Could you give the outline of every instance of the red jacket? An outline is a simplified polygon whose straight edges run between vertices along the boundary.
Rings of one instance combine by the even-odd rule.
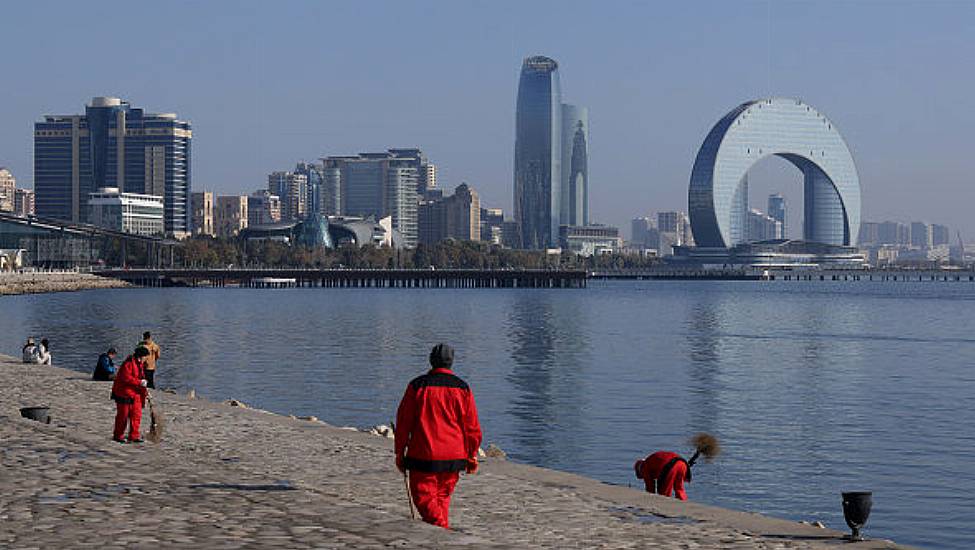
[[[141,398],[145,396],[147,392],[145,388],[141,387],[141,380],[145,379],[143,365],[132,356],[128,356],[125,360],[117,372],[112,389],[112,393],[113,399],[133,400],[137,398]]]
[[[686,500],[687,496],[683,488],[683,481],[691,481],[690,469],[685,459],[676,453],[667,451],[659,451],[650,455],[642,462],[640,470],[648,492],[669,496],[675,491],[678,499]]]
[[[395,433],[395,448],[397,457],[405,457],[404,463],[407,469],[429,472],[450,472],[464,470],[468,458],[476,457],[482,438],[474,397],[468,385],[450,370],[436,368],[411,381],[407,387],[398,409]]]

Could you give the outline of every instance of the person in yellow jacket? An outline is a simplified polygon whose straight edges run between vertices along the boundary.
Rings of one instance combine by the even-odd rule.
[[[157,361],[161,354],[161,350],[157,343],[153,340],[150,332],[146,331],[143,335],[143,340],[139,343],[137,347],[144,347],[150,354],[146,357],[145,372],[145,378],[148,388],[155,389],[154,381],[154,377],[157,365]]]

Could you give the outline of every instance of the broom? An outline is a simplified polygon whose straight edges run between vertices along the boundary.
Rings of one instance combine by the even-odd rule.
[[[153,443],[157,443],[161,440],[163,425],[162,415],[158,413],[151,396],[147,392],[147,402],[149,406],[150,414],[150,428],[146,438]]]
[[[688,467],[692,467],[701,455],[708,462],[710,462],[720,454],[721,450],[720,444],[716,437],[707,433],[701,432],[690,438],[689,442],[695,449],[695,453],[688,462]]]
[[[407,499],[409,503],[410,511],[412,520],[416,520],[416,513],[412,497],[409,486],[408,478],[408,474],[404,470],[403,475],[404,483]],[[392,420],[390,420],[390,426],[395,434],[395,422]]]

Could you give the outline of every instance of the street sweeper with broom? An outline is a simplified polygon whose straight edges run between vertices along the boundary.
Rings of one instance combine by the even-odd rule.
[[[669,497],[673,493],[679,500],[687,500],[687,496],[684,486],[685,481],[690,482],[692,478],[691,469],[701,455],[708,461],[713,460],[720,452],[720,446],[717,439],[712,434],[700,433],[691,438],[690,442],[696,450],[689,462],[678,454],[670,451],[658,451],[634,463],[635,476],[645,482],[646,491]]]
[[[473,393],[467,384],[451,371],[455,351],[447,344],[439,344],[432,349],[428,359],[433,369],[409,382],[398,409],[395,430],[396,467],[408,478],[408,496],[411,500],[411,511],[414,504],[425,522],[449,529],[449,511],[450,499],[462,470],[472,475],[478,468],[477,455],[482,437]]]
[[[117,408],[114,427],[113,440],[120,443],[143,443],[140,431],[140,426],[143,406],[148,395],[147,387],[148,383],[145,377],[145,366],[149,351],[144,347],[137,347],[133,354],[127,357],[117,372],[112,389],[112,399],[116,402]],[[128,438],[124,438],[127,424],[129,428]]]

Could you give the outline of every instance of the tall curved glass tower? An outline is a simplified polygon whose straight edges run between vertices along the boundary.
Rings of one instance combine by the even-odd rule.
[[[520,226],[522,245],[530,250],[557,246],[561,210],[562,162],[562,112],[560,82],[557,62],[545,56],[533,56],[525,59],[521,70],[516,109],[516,130],[514,176],[514,216]]]
[[[587,108],[568,104],[562,104],[562,178],[561,201],[561,225],[584,226],[589,224],[588,193],[588,167],[589,125]]]

